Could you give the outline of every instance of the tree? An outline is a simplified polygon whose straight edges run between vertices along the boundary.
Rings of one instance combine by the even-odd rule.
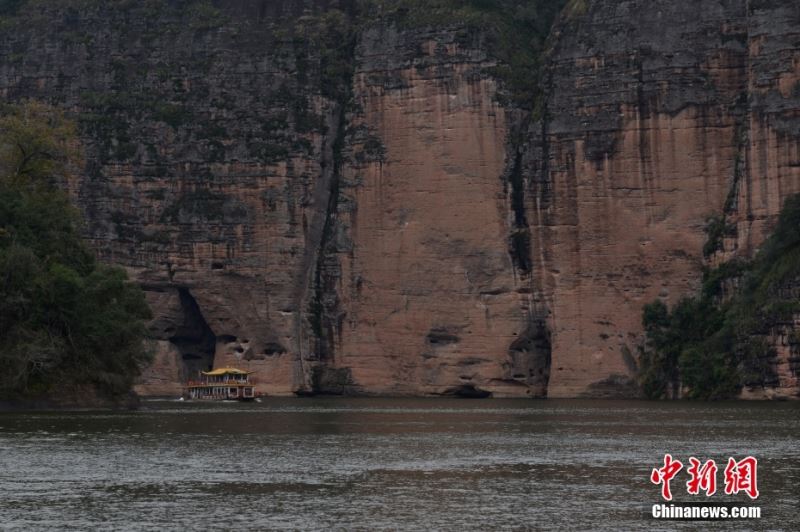
[[[141,289],[129,282],[123,269],[98,263],[80,236],[80,215],[57,185],[69,182],[71,169],[80,166],[80,153],[73,124],[58,111],[39,102],[27,102],[20,105],[0,107],[0,369],[0,396],[27,396],[53,393],[63,384],[89,385],[110,396],[127,392],[149,355],[144,343],[146,332],[145,321],[151,316]]]

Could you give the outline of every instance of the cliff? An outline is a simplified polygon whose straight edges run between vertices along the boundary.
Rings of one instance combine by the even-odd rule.
[[[751,255],[769,232],[786,197],[798,191],[800,171],[798,164],[798,26],[800,7],[790,2],[585,2],[587,8],[558,29],[543,142],[546,151],[543,183],[533,196],[536,242],[544,254],[536,264],[552,314],[553,365],[549,396],[570,396],[590,390],[615,392],[635,367],[627,354],[635,351],[639,338],[642,305],[658,297],[670,304],[698,289],[709,218],[720,216],[731,230],[711,261]],[[797,394],[797,382],[789,377],[778,385],[787,396]]]
[[[124,264],[145,288],[156,317],[150,327],[159,342],[158,358],[138,389],[141,393],[176,394],[184,377],[207,366],[235,365],[256,371],[259,389],[268,393],[434,394],[555,397],[636,395],[637,351],[642,342],[641,307],[658,297],[670,304],[699,288],[703,266],[753,254],[774,224],[784,198],[800,190],[800,6],[784,0],[571,1],[554,24],[542,62],[535,105],[525,106],[508,96],[513,80],[501,73],[505,58],[487,30],[461,17],[399,17],[397,10],[362,12],[361,4],[344,0],[91,2],[27,0],[2,15],[0,41],[0,93],[5,99],[39,98],[64,107],[78,118],[87,152],[83,177],[66,185],[88,220],[85,234],[102,259]],[[778,395],[798,395],[795,348],[787,343],[780,353]],[[709,255],[707,225],[711,216],[724,220],[725,233]]]

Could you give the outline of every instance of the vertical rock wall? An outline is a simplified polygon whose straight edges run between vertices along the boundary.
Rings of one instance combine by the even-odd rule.
[[[534,191],[528,203],[532,218],[539,221],[537,246],[545,251],[537,266],[552,303],[553,357],[549,396],[619,394],[635,374],[635,352],[641,341],[641,307],[658,297],[671,304],[698,289],[708,218],[720,215],[737,229],[716,260],[751,255],[769,232],[786,196],[800,190],[797,162],[799,130],[796,66],[800,56],[797,41],[800,7],[790,2],[729,2],[588,2],[586,11],[562,20],[555,46],[544,139],[549,170],[546,195]]]
[[[543,394],[527,385],[528,376],[515,373],[507,349],[525,327],[524,298],[516,291],[520,284],[507,250],[508,205],[503,177],[507,131],[505,110],[495,101],[496,82],[485,73],[492,64],[476,34],[431,30],[400,33],[392,27],[373,27],[362,34],[357,51],[357,68],[354,79],[355,125],[365,127],[371,136],[357,149],[366,150],[374,142],[379,156],[344,169],[349,185],[341,190],[352,208],[340,216],[340,227],[346,230],[351,246],[340,258],[341,278],[338,287],[343,312],[336,337],[335,365],[348,368],[351,378],[363,389],[385,393],[446,393]]]
[[[660,297],[671,304],[698,288],[703,265],[753,253],[771,227],[786,195],[800,191],[800,84],[800,6],[784,0],[572,1],[551,35],[541,114],[499,105],[502,81],[492,76],[493,56],[484,35],[459,23],[411,28],[381,19],[354,24],[355,2],[330,0],[140,2],[121,6],[30,1],[0,21],[0,94],[9,101],[32,96],[63,106],[78,119],[86,149],[86,166],[68,186],[87,219],[87,235],[102,259],[125,264],[146,289],[157,317],[152,324],[158,355],[139,389],[146,394],[174,393],[181,381],[208,365],[253,369],[260,390],[269,393],[352,393],[544,396],[634,396],[642,305]],[[712,257],[703,257],[708,217],[721,216],[732,229]],[[781,351],[779,388],[797,389],[796,370],[791,346]],[[775,337],[790,346],[788,332]]]

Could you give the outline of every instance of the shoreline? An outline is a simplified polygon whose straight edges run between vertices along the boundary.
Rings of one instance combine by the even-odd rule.
[[[60,411],[135,411],[141,407],[142,398],[134,394],[130,394],[116,398],[106,398],[95,395],[82,399],[71,397],[67,399],[54,399],[50,397],[6,399],[0,400],[0,412],[37,412]]]
[[[351,395],[319,394],[317,395],[291,395],[262,397],[266,401],[274,400],[283,401],[295,400],[299,403],[311,401],[315,399],[336,400],[356,400],[367,399],[390,400],[441,400],[468,403],[486,403],[512,401],[539,404],[554,402],[573,402],[598,401],[609,404],[620,402],[647,404],[657,407],[661,405],[680,403],[713,405],[734,403],[744,405],[775,403],[800,404],[796,402],[799,398],[782,396],[770,398],[735,398],[715,400],[671,399],[655,400],[644,398],[581,397],[563,398],[488,397],[482,398],[449,396],[445,395],[377,395],[355,394]],[[96,400],[84,402],[62,402],[42,399],[30,400],[0,400],[0,413],[21,412],[39,413],[56,412],[132,412],[148,410],[148,403],[172,403],[188,405],[209,405],[219,403],[232,404],[241,402],[235,401],[191,400],[179,401],[175,396],[137,396],[116,400]]]

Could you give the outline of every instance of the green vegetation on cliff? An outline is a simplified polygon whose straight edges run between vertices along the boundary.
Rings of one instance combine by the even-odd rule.
[[[640,379],[645,394],[650,398],[676,397],[683,386],[689,398],[712,399],[732,397],[744,386],[761,386],[774,384],[774,350],[766,339],[776,326],[788,323],[800,309],[796,288],[800,274],[800,194],[787,199],[775,229],[752,261],[734,260],[706,272],[701,293],[694,298],[684,298],[670,310],[661,300],[646,305],[642,316],[648,342],[640,357]]]
[[[228,100],[242,97],[242,87],[230,87],[207,101],[212,93],[202,80],[219,76],[219,48],[205,49],[208,43],[187,57],[161,53],[149,59],[150,51],[173,39],[202,42],[226,34],[226,46],[251,46],[238,15],[251,9],[241,3],[201,0],[0,0],[0,26],[10,35],[8,63],[21,67],[38,44],[32,35],[45,34],[59,27],[60,40],[70,48],[85,49],[94,67],[105,70],[108,88],[85,81],[80,93],[81,131],[99,140],[92,145],[100,162],[144,160],[148,148],[137,141],[145,131],[168,124],[181,142],[193,142],[208,161],[224,161],[229,144],[222,141],[234,131],[224,132],[221,138],[209,136],[221,119],[238,107]],[[338,102],[347,101],[356,63],[356,45],[359,33],[376,26],[393,26],[402,30],[456,30],[463,50],[479,45],[496,64],[484,73],[501,81],[498,98],[502,103],[540,113],[543,107],[543,75],[547,37],[566,0],[360,0],[336,3],[306,2],[259,8],[275,13],[261,23],[272,69],[291,64],[293,78],[276,79],[269,99],[286,98],[287,127],[252,131],[247,143],[250,154],[269,164],[286,159],[305,134],[326,129],[312,102],[316,92]],[[123,53],[96,53],[109,45],[103,31],[97,31],[101,22],[128,46]],[[148,159],[158,159],[158,153],[152,153]],[[56,24],[63,19],[65,29]],[[194,78],[189,84],[188,71]]]
[[[491,73],[504,83],[503,103],[540,112],[544,93],[541,81],[542,69],[547,42],[553,24],[567,0],[365,0],[363,17],[370,20],[377,14],[393,18],[402,27],[461,25],[482,35],[488,50],[499,62]]]
[[[90,387],[105,395],[112,396],[128,392],[141,366],[150,359],[144,341],[149,310],[141,290],[128,282],[124,270],[98,263],[80,237],[78,212],[70,206],[67,195],[56,186],[69,180],[69,169],[78,162],[74,126],[57,111],[42,104],[30,102],[20,106],[0,108],[0,369],[0,397],[51,397],[63,386]]]

